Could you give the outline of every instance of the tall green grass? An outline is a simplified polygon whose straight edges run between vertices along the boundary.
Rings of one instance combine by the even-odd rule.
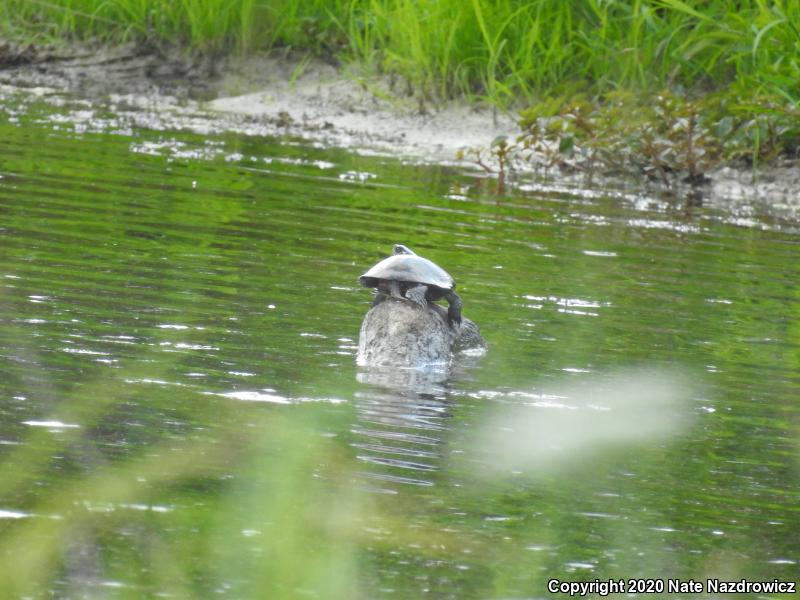
[[[484,97],[501,104],[512,104],[578,86],[601,92],[617,88],[655,89],[667,86],[695,91],[726,86],[772,95],[796,103],[800,94],[800,3],[790,0],[685,0],[418,0],[180,0],[5,0],[0,6],[0,31],[22,38],[98,38],[111,41],[142,40],[158,44],[176,44],[204,52],[249,51],[279,46],[330,56],[357,64],[370,71],[387,73],[406,81],[409,91],[438,99],[461,95]]]

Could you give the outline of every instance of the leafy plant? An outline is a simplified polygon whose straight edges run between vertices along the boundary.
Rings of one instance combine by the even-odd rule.
[[[762,97],[750,102],[730,92],[713,94],[694,100],[666,91],[642,98],[630,92],[618,91],[593,100],[579,93],[553,98],[523,112],[520,123],[524,133],[512,142],[495,140],[488,149],[472,149],[462,152],[459,157],[471,160],[489,172],[496,172],[502,186],[510,165],[516,160],[523,160],[548,169],[554,167],[588,173],[633,175],[659,181],[668,187],[679,181],[693,185],[708,183],[707,174],[716,167],[734,162],[744,163],[751,166],[794,153],[800,142],[800,128],[797,111],[791,106]]]

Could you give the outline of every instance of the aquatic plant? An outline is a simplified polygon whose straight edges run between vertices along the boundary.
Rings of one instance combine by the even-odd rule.
[[[797,110],[789,104],[765,97],[745,98],[728,92],[711,94],[692,99],[665,90],[652,96],[640,96],[628,91],[616,91],[597,98],[588,98],[581,93],[552,98],[522,112],[520,122],[523,132],[515,141],[496,140],[487,148],[469,148],[460,153],[459,158],[472,161],[486,171],[497,175],[500,191],[515,162],[524,162],[543,168],[592,174],[638,176],[659,181],[668,187],[679,181],[693,185],[708,183],[707,173],[717,167],[732,163],[748,167],[772,161],[782,155],[794,155],[800,140],[800,127]]]
[[[520,154],[521,147],[519,140],[510,142],[508,136],[502,135],[495,138],[488,148],[470,147],[459,150],[456,155],[457,160],[468,160],[474,163],[490,174],[497,174],[497,193],[504,193],[506,182],[509,172],[513,170],[513,162]],[[528,154],[528,159],[532,159],[532,154]]]

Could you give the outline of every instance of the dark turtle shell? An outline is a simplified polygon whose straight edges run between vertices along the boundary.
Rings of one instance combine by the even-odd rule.
[[[443,269],[431,261],[415,254],[405,247],[397,245],[395,249],[395,254],[379,262],[366,272],[359,279],[362,284],[367,287],[377,287],[379,280],[393,280],[401,282],[416,283],[437,287],[443,290],[451,290],[455,288],[455,280]]]

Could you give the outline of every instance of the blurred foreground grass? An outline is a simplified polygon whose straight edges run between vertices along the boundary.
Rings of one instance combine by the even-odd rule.
[[[66,597],[97,596],[105,588],[124,598],[166,594],[176,598],[207,597],[220,587],[233,586],[234,597],[295,597],[300,588],[321,597],[356,597],[354,570],[355,517],[362,511],[352,487],[340,483],[350,480],[342,471],[349,463],[348,448],[323,432],[326,427],[313,407],[296,407],[287,411],[257,413],[245,428],[203,429],[181,438],[168,438],[134,451],[132,456],[114,460],[102,456],[99,428],[107,426],[115,404],[130,395],[130,385],[102,383],[61,405],[52,420],[81,426],[37,428],[5,452],[0,468],[0,496],[3,506],[19,508],[18,517],[0,520],[3,532],[0,544],[0,595],[8,599],[53,593]]]

